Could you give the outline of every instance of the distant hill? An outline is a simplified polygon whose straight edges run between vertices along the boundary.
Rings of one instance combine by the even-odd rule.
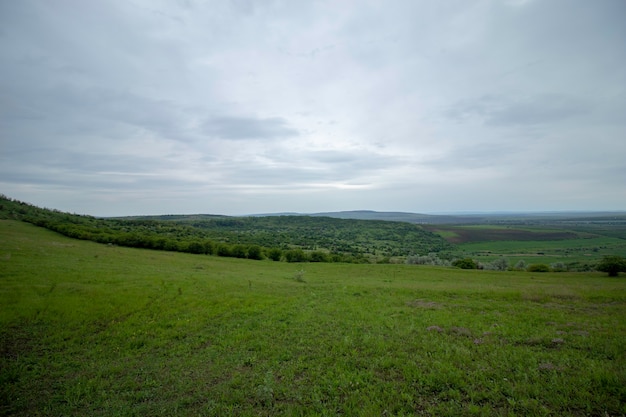
[[[310,216],[319,217],[327,217],[345,219],[372,220],[397,221],[418,224],[429,224],[456,223],[468,221],[465,217],[446,215],[433,215],[405,212],[381,212],[369,210],[355,210],[353,211],[325,212],[310,214]]]
[[[622,223],[626,221],[626,211],[609,211],[599,212],[571,211],[547,212],[503,212],[481,213],[439,214],[426,214],[407,212],[384,212],[369,210],[353,210],[347,211],[308,213],[282,213],[260,214],[250,215],[254,217],[292,216],[327,217],[341,219],[393,221],[427,225],[448,224],[556,224],[598,222],[615,222]]]
[[[348,220],[367,220],[392,221],[416,224],[448,224],[469,223],[477,221],[477,216],[471,216],[439,215],[434,215],[406,212],[382,212],[370,210],[353,210],[351,211],[325,212],[313,213],[282,212],[278,213],[267,213],[253,214],[240,217],[269,217],[292,216],[325,217]]]

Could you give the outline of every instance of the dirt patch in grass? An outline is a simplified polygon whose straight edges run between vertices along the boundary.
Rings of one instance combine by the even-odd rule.
[[[14,360],[29,353],[34,349],[32,335],[30,335],[21,328],[17,326],[11,326],[0,333],[0,353],[1,357],[7,360]]]
[[[442,307],[442,304],[432,301],[425,300],[423,299],[416,299],[405,303],[410,307],[417,308],[434,309],[438,309]]]
[[[449,333],[453,335],[467,337],[471,337],[472,333],[470,329],[464,327],[460,327],[454,326],[450,328]]]
[[[426,329],[430,332],[434,332],[441,333],[445,330],[444,329],[438,326],[434,325],[432,326],[430,326]]]

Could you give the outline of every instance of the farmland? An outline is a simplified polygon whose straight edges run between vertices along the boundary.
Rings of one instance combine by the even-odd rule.
[[[16,416],[57,415],[232,415],[236,416],[307,415],[432,415],[617,416],[626,414],[626,281],[599,273],[543,273],[483,271],[396,264],[284,263],[120,247],[74,239],[19,221],[1,220],[0,225],[0,405],[0,414]]]
[[[561,262],[571,266],[592,265],[604,256],[614,254],[626,256],[626,225],[620,223],[608,228],[606,224],[585,224],[584,227],[570,224],[543,224],[530,226],[522,224],[504,225],[447,225],[425,226],[426,230],[438,234],[454,245],[455,257],[472,257],[478,260],[492,260],[503,256],[514,262],[521,259],[531,263],[549,263]]]

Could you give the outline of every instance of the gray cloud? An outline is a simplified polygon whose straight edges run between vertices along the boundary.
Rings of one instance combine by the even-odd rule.
[[[272,139],[297,136],[299,131],[290,127],[286,120],[279,118],[262,118],[240,117],[215,117],[207,120],[203,125],[203,131],[207,134],[212,137],[224,139]]]
[[[555,123],[571,118],[590,115],[593,110],[592,100],[586,100],[564,94],[542,94],[537,96],[514,99],[487,95],[475,99],[463,100],[454,104],[444,111],[445,116],[457,122],[475,121],[494,126],[508,126],[541,125]]]
[[[49,2],[26,0],[0,3],[0,48],[3,58],[0,103],[0,191],[9,196],[50,207],[99,215],[158,212],[209,212],[229,214],[277,211],[321,211],[358,208],[421,211],[548,209],[623,209],[626,205],[623,182],[626,127],[626,64],[624,2],[615,0],[596,3],[583,0],[479,0],[440,2],[393,1],[347,2],[163,1]]]

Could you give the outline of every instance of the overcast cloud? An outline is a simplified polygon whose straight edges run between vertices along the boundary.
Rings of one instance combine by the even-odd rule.
[[[0,2],[0,192],[10,197],[61,210],[94,215],[197,213],[239,214],[288,211],[307,212],[361,209],[420,212],[550,210],[626,210],[626,3],[622,0],[345,0],[294,1],[290,0],[134,0],[130,1],[22,0]]]

